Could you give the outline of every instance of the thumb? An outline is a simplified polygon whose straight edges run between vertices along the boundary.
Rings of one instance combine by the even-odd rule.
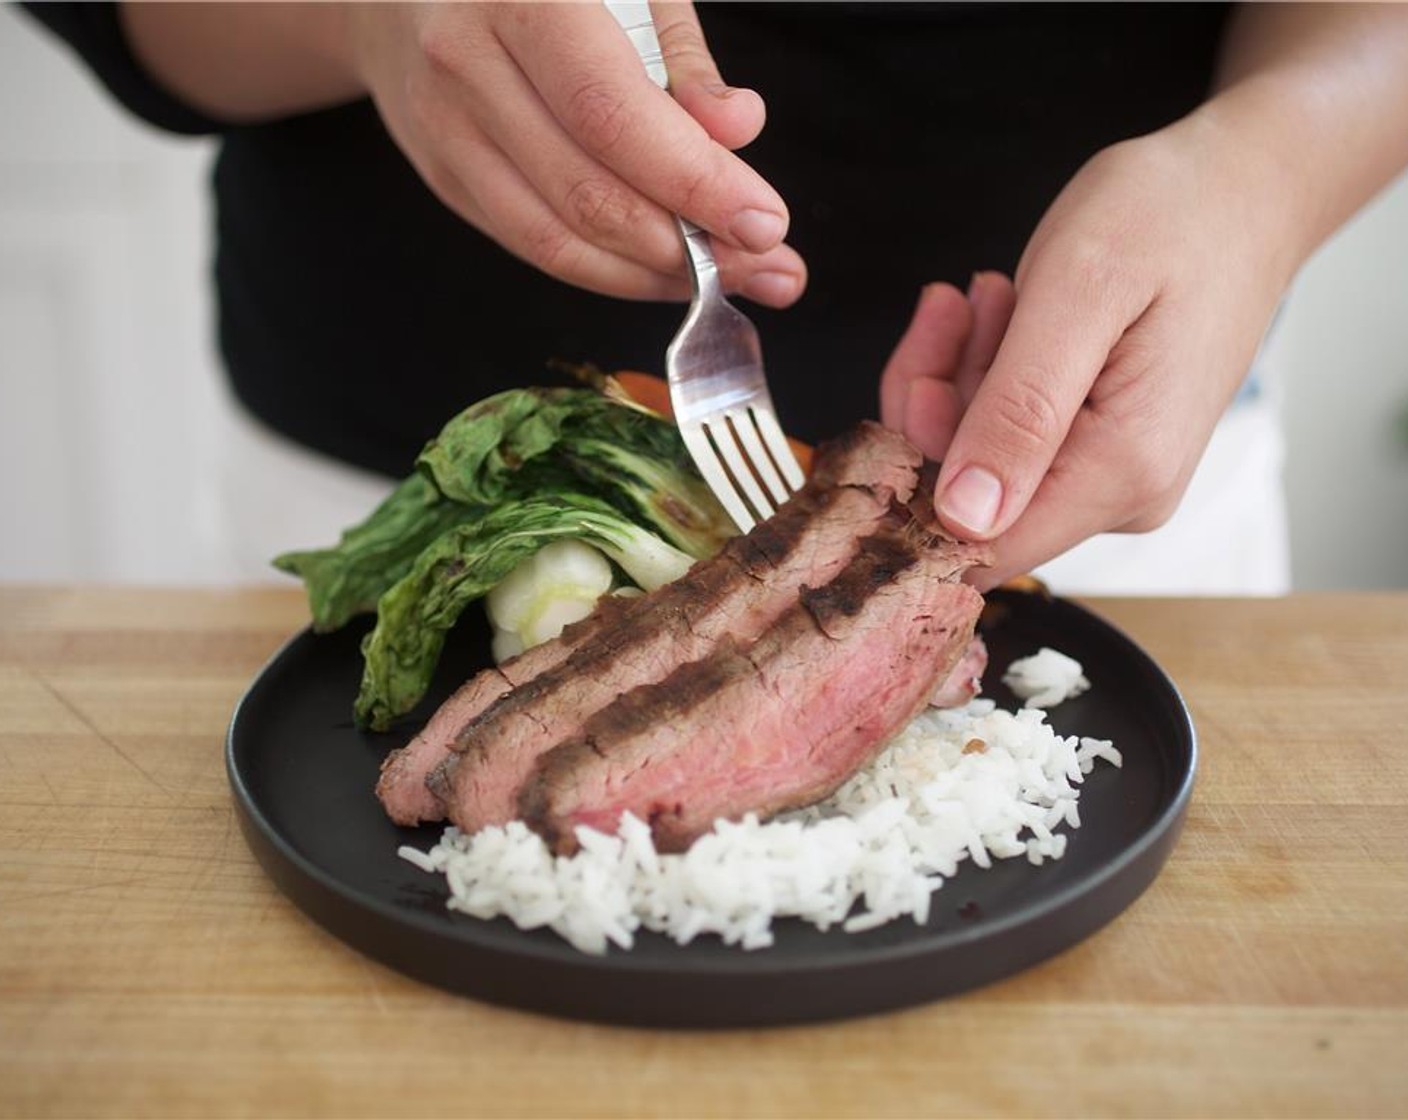
[[[721,145],[731,150],[740,148],[755,140],[764,125],[766,113],[762,99],[755,91],[726,85],[709,50],[692,2],[657,1],[650,6],[670,82],[670,91],[680,105]]]

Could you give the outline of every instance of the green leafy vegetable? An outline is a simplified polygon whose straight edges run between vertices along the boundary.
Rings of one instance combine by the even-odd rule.
[[[375,510],[366,521],[345,531],[334,548],[284,553],[273,560],[274,567],[304,579],[315,630],[325,632],[338,629],[356,615],[373,610],[382,594],[408,572],[418,555],[448,529],[478,515],[479,510],[444,500],[429,479],[415,474],[401,483]]]
[[[675,425],[660,416],[621,404],[591,389],[547,388],[508,391],[486,400],[457,416],[421,454],[416,463],[445,496],[464,503],[491,505],[509,498],[572,489],[585,490],[611,502],[624,513],[651,527],[679,548],[699,558],[713,555],[735,531],[732,522],[694,469]]]
[[[737,530],[700,476],[680,468],[679,460],[652,457],[597,437],[573,437],[564,441],[564,453],[576,474],[638,521],[653,526],[676,546],[698,558],[713,556]]]
[[[412,708],[427,689],[447,633],[467,605],[482,596],[551,540],[580,539],[603,552],[640,587],[650,589],[680,576],[694,558],[712,556],[735,530],[695,470],[672,421],[614,398],[610,378],[599,378],[598,389],[542,388],[506,391],[479,402],[452,419],[417,459],[417,469],[364,522],[345,531],[336,547],[287,553],[275,559],[276,567],[304,579],[316,630],[338,629],[356,615],[375,609],[378,623],[363,642],[364,676],[354,710],[359,722],[381,729]]]
[[[578,539],[591,543],[629,570],[635,555],[644,547],[653,557],[672,552],[676,560],[675,575],[681,574],[691,561],[624,517],[614,507],[587,495],[563,493],[505,502],[474,521],[449,530],[419,555],[410,571],[379,600],[377,627],[363,640],[364,676],[354,710],[358,721],[380,731],[415,705],[427,689],[447,634],[467,604],[483,596],[523,561],[551,540]]]
[[[535,388],[502,392],[470,407],[451,420],[418,456],[417,467],[445,497],[470,506],[491,507],[506,499],[564,487],[570,476],[559,460],[545,456],[560,443],[562,425],[578,410],[593,410],[601,403],[622,410],[592,391],[555,388]]]

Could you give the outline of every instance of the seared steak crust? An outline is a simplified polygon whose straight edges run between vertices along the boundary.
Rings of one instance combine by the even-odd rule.
[[[835,789],[924,707],[934,689],[963,655],[981,608],[981,597],[956,578],[984,556],[979,550],[912,531],[880,533],[866,540],[841,574],[824,587],[804,590],[792,607],[751,646],[729,638],[700,660],[680,665],[661,681],[627,692],[586,721],[580,734],[543,754],[518,796],[518,812],[560,852],[575,850],[577,824],[613,832],[623,811],[650,822],[658,847],[681,850],[721,817],[735,817],[749,810],[765,815],[819,801]]]
[[[903,437],[872,421],[863,421],[859,425],[825,444],[819,450],[808,482],[815,487],[864,486],[882,495],[886,492],[901,504],[909,501],[916,488],[915,474],[924,464],[923,456]]]

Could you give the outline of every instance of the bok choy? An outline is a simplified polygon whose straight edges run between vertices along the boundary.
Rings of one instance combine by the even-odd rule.
[[[565,627],[583,619],[593,611],[598,601],[611,590],[615,579],[611,565],[601,551],[576,539],[563,539],[545,545],[532,556],[520,563],[486,595],[485,610],[493,629],[493,657],[499,664],[531,647],[557,637]]]
[[[591,389],[541,388],[509,391],[484,400],[452,420],[418,457],[417,465],[446,497],[469,505],[491,505],[502,500],[576,487],[609,501],[629,517],[651,528],[677,547],[697,557],[713,555],[736,529],[693,467],[675,425],[655,414],[619,402]]]
[[[358,723],[382,730],[422,699],[449,632],[468,604],[485,596],[546,545],[567,540],[583,542],[608,558],[611,577],[603,587],[600,570],[577,554],[569,573],[556,552],[530,568],[499,598],[511,606],[516,594],[534,599],[522,628],[500,624],[499,649],[539,639],[580,609],[590,586],[608,590],[612,581],[649,590],[682,574],[694,559],[713,555],[736,530],[696,472],[672,421],[588,388],[541,388],[506,391],[472,406],[450,421],[417,458],[416,469],[364,522],[347,530],[333,548],[286,553],[274,565],[305,580],[315,630],[336,630],[358,614],[376,610],[376,624],[363,641],[364,675],[354,709]]]
[[[379,730],[415,705],[428,685],[448,632],[468,604],[486,595],[526,559],[553,540],[572,539],[588,542],[616,562],[647,590],[681,575],[693,561],[649,532],[626,520],[612,507],[586,495],[563,493],[505,502],[473,521],[449,530],[420,554],[411,570],[379,600],[377,625],[363,642],[364,675],[354,710],[359,722]]]
[[[286,553],[273,560],[276,568],[304,579],[315,631],[324,632],[339,629],[357,614],[373,611],[382,594],[406,574],[422,551],[451,528],[479,515],[479,509],[444,500],[430,479],[417,473],[404,481],[362,523],[346,530],[336,548]]]

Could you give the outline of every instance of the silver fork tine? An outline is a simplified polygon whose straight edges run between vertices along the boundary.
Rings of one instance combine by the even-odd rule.
[[[745,449],[746,457],[762,480],[770,495],[774,506],[786,501],[790,494],[759,437],[757,425],[757,414],[766,410],[752,407],[734,414],[734,427]]]
[[[760,519],[766,518],[774,512],[772,504],[763,492],[747,462],[741,453],[733,429],[739,426],[738,411],[730,411],[719,417],[704,419],[702,423],[706,431],[712,438],[732,476],[736,487],[742,490],[746,498],[757,512]]]
[[[754,408],[753,414],[772,459],[778,465],[791,491],[799,490],[804,484],[805,479],[799,465],[773,410],[769,408]]]
[[[756,521],[733,486],[705,432],[700,426],[682,425],[679,429],[685,446],[704,480],[741,532],[745,533],[752,529]]]

